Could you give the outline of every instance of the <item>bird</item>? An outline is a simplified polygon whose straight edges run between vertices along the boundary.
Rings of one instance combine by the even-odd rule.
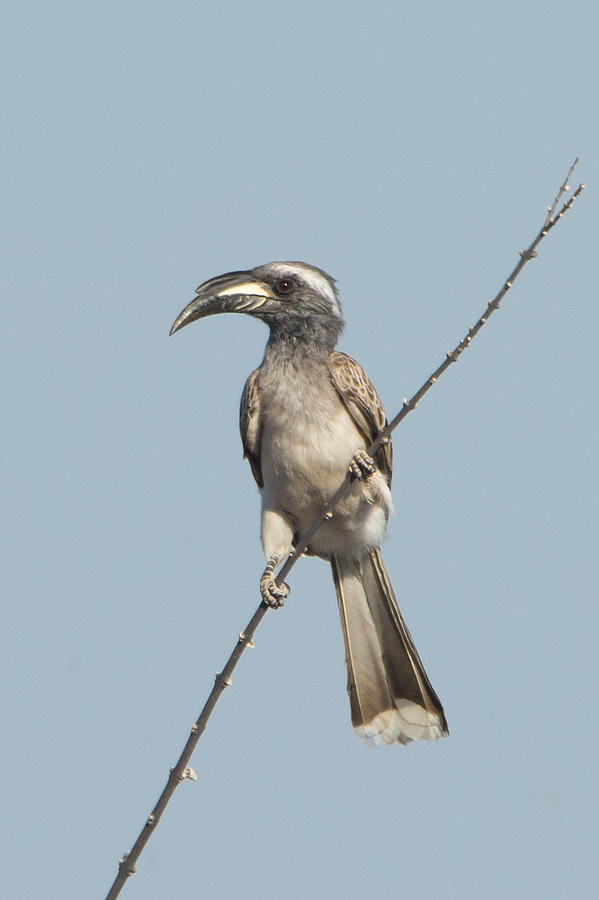
[[[262,320],[270,330],[262,362],[248,377],[240,403],[240,431],[244,454],[261,494],[261,541],[267,565],[260,579],[260,594],[266,606],[278,609],[289,594],[289,585],[277,582],[274,572],[348,476],[351,485],[332,516],[318,528],[305,553],[330,561],[344,642],[351,720],[356,735],[369,747],[423,740],[432,741],[449,734],[443,707],[430,682],[401,613],[380,551],[393,505],[391,500],[392,448],[388,439],[372,458],[365,452],[387,423],[384,407],[364,369],[352,357],[334,349],[345,325],[336,281],[318,266],[292,261],[267,263],[251,269],[229,272],[203,282],[172,325],[171,335],[196,320],[219,313],[242,313]]]

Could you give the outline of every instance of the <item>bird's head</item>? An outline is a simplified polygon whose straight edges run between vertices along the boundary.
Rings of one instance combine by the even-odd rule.
[[[320,268],[301,262],[272,262],[249,270],[228,273],[206,281],[196,289],[196,296],[183,310],[172,325],[170,335],[196,319],[219,313],[234,312],[248,314],[261,319],[270,327],[272,339],[285,338],[311,341],[334,346],[344,324],[341,308],[334,280]]]

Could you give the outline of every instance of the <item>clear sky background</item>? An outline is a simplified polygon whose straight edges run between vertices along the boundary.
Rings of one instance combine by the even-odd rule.
[[[445,741],[368,751],[352,735],[335,598],[327,565],[303,560],[292,573],[292,596],[282,612],[268,614],[192,760],[200,781],[181,785],[122,896],[128,900],[201,897],[256,900],[386,897],[531,898],[591,897],[596,876],[597,824],[597,354],[598,6],[590,2],[421,3],[363,2],[62,2],[8,2],[2,14],[3,172],[2,488],[3,620],[1,638],[3,898],[102,899],[160,791],[219,670],[258,602],[257,583],[263,564],[258,535],[259,496],[239,446],[236,410],[245,376],[259,363],[267,333],[262,323],[241,316],[215,317],[168,338],[170,324],[203,279],[276,259],[301,259],[319,265],[337,277],[348,325],[340,346],[364,364],[392,415],[473,323],[535,234],[574,156],[589,189],[549,237],[479,338],[396,432],[395,506],[384,553],[407,621],[447,713],[452,735]]]

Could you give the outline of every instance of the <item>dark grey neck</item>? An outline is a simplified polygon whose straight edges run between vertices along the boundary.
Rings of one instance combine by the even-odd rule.
[[[343,319],[329,316],[291,317],[266,321],[270,329],[270,335],[267,347],[273,349],[286,345],[290,348],[294,348],[296,352],[309,352],[311,356],[318,350],[327,355],[335,346],[344,326]]]
[[[271,338],[267,343],[262,361],[261,368],[266,371],[277,373],[276,378],[286,377],[290,370],[311,376],[322,367],[328,369],[328,364],[330,349],[324,345],[298,341],[291,339],[279,339],[274,342]]]

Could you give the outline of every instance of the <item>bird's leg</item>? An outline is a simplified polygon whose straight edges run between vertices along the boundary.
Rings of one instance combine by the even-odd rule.
[[[358,451],[353,457],[349,465],[349,474],[351,480],[363,480],[376,472],[376,467],[372,458],[364,451]]]
[[[270,607],[274,609],[280,608],[290,593],[290,587],[285,583],[277,585],[273,576],[274,571],[280,561],[279,554],[272,554],[270,557],[260,581],[260,591],[263,601]]]

